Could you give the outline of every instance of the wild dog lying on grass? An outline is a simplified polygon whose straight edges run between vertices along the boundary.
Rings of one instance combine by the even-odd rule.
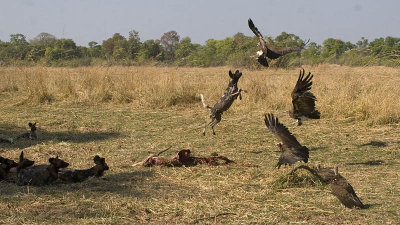
[[[36,130],[37,130],[36,125],[36,123],[33,124],[29,122],[28,124],[30,128],[30,132],[27,132],[19,135],[13,138],[16,140],[20,138],[29,138],[30,140],[37,139]]]
[[[13,144],[14,143],[13,138],[1,138],[0,136],[0,143],[6,143]]]
[[[58,173],[61,168],[66,168],[70,164],[58,158],[58,156],[55,158],[49,158],[49,161],[50,165],[40,165],[32,167],[28,169],[21,170],[18,174],[19,182],[19,184],[24,185],[28,185],[41,186],[46,185],[52,183],[58,179]]]
[[[139,165],[146,166],[165,166],[169,167],[194,166],[201,164],[215,165],[228,164],[235,162],[223,156],[198,157],[194,157],[190,156],[191,150],[185,149],[178,152],[172,157],[168,159],[160,157],[157,155],[151,155],[143,161],[139,163],[134,164],[133,166]],[[223,163],[218,162],[221,160]]]
[[[35,161],[32,161],[26,158],[24,158],[24,153],[22,150],[21,153],[19,157],[19,160],[16,167],[11,169],[9,173],[7,174],[6,181],[16,183],[18,180],[18,174],[20,171],[25,169],[33,165]]]
[[[238,89],[237,84],[239,79],[242,75],[242,73],[237,70],[234,75],[231,71],[229,71],[229,75],[231,79],[226,90],[225,91],[224,95],[220,98],[220,101],[216,103],[213,107],[208,106],[205,101],[204,97],[201,93],[201,100],[204,108],[209,108],[210,110],[210,116],[211,120],[210,122],[205,124],[203,131],[203,135],[205,135],[206,128],[209,124],[211,126],[213,133],[215,136],[214,126],[220,122],[221,120],[221,116],[223,112],[228,110],[233,103],[237,98],[239,96],[240,101],[242,99],[241,94],[242,91],[247,92],[241,89]]]
[[[6,179],[7,174],[11,168],[16,167],[17,167],[18,164],[14,162],[14,161],[10,159],[4,158],[0,156],[0,180],[2,180]]]
[[[64,171],[59,174],[59,179],[69,183],[81,182],[89,178],[94,176],[96,177],[100,177],[103,175],[104,171],[109,170],[109,168],[105,161],[105,158],[102,158],[97,155],[94,158],[94,162],[96,165],[89,169],[83,170],[70,170]]]

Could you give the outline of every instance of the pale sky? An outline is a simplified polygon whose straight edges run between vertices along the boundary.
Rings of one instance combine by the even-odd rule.
[[[87,46],[90,41],[95,41],[100,44],[115,33],[119,33],[127,38],[129,31],[134,30],[138,31],[142,42],[151,39],[160,39],[163,34],[174,29],[181,38],[189,36],[193,43],[204,44],[206,40],[211,39],[219,40],[232,36],[237,32],[241,32],[248,36],[254,36],[247,24],[248,18],[252,18],[255,24],[264,36],[276,37],[283,31],[297,35],[302,39],[308,39],[319,44],[328,38],[335,38],[356,43],[362,36],[372,41],[376,38],[389,36],[400,37],[400,0],[328,0],[253,0],[194,0],[100,0],[0,0],[0,41],[10,41],[10,34],[20,33],[25,35],[29,41],[43,31],[52,34],[58,38],[71,38],[79,45]]]

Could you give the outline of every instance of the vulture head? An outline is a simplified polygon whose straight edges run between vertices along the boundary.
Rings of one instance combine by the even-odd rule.
[[[282,145],[282,143],[276,143],[276,145],[281,151]]]
[[[336,176],[338,176],[339,175],[338,171],[338,167],[336,164],[333,168],[335,175]]]

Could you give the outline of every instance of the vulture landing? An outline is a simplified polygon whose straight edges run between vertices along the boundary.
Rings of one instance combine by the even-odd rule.
[[[353,188],[347,181],[347,180],[338,173],[338,167],[334,165],[334,170],[335,178],[331,183],[330,185],[331,189],[331,193],[339,199],[343,205],[344,205],[348,208],[358,207],[359,208],[363,209],[367,208],[365,206],[360,200],[357,196]]]
[[[281,155],[277,164],[278,170],[281,165],[291,165],[298,161],[303,161],[306,163],[308,162],[309,154],[309,149],[306,147],[301,145],[297,140],[284,125],[279,122],[278,118],[275,118],[273,114],[269,113],[271,114],[265,115],[265,123],[269,130],[273,133],[279,138],[281,139],[282,143],[278,143],[277,145],[281,151]]]
[[[320,112],[315,109],[315,105],[316,97],[309,91],[311,88],[313,75],[309,71],[308,76],[304,77],[305,72],[304,69],[300,73],[296,84],[291,94],[292,99],[293,109],[288,111],[287,111],[290,117],[297,120],[297,126],[301,126],[304,120],[311,119],[320,119]]]
[[[259,40],[258,46],[260,50],[258,51],[257,52],[257,59],[260,64],[266,67],[270,67],[268,63],[267,58],[272,59],[276,59],[286,54],[296,51],[300,51],[305,48],[303,47],[268,47],[262,35],[255,26],[252,20],[250,18],[248,21],[248,25],[249,27],[258,38]]]

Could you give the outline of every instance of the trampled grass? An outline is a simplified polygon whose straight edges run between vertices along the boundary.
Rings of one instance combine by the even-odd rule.
[[[400,214],[398,209],[400,200],[399,109],[398,92],[400,69],[381,67],[359,68],[321,66],[306,69],[314,74],[313,92],[318,98],[317,106],[323,117],[318,121],[306,121],[302,127],[291,128],[292,121],[283,111],[290,108],[290,94],[298,75],[299,69],[254,71],[244,70],[238,87],[249,91],[243,94],[243,100],[234,102],[230,110],[223,114],[221,123],[216,126],[216,137],[208,129],[205,138],[201,133],[203,124],[208,118],[209,111],[201,107],[200,93],[204,94],[209,105],[215,104],[228,84],[228,68],[158,68],[154,67],[64,68],[0,68],[0,137],[11,137],[28,130],[27,122],[38,122],[38,141],[23,140],[13,145],[0,143],[0,155],[17,160],[22,149],[26,156],[40,164],[47,163],[48,158],[57,156],[70,163],[71,168],[88,168],[94,165],[93,158],[97,153],[105,158],[110,168],[101,179],[91,179],[81,183],[64,185],[58,184],[45,187],[26,187],[4,182],[0,182],[0,222],[7,224],[212,224],[260,224],[283,223],[334,224],[372,224],[399,223]],[[301,185],[284,185],[285,177],[293,167],[274,168],[279,156],[274,143],[278,141],[266,128],[262,116],[268,112],[274,113],[310,151],[309,164],[320,163],[324,166],[339,165],[340,172],[352,185],[360,198],[369,208],[365,210],[347,209],[331,194],[328,187],[321,184],[306,184],[313,179],[302,178],[308,173],[300,173]],[[132,167],[133,163],[144,159],[149,152],[155,153],[170,146],[173,148],[162,154],[167,158],[180,149],[189,148],[195,156],[208,156],[215,152],[239,163],[231,166],[202,166],[186,168],[154,168]]]

